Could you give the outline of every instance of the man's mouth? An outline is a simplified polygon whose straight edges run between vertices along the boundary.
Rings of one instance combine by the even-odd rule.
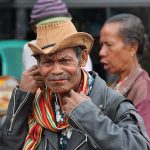
[[[49,82],[56,85],[60,85],[67,81],[66,79],[62,79],[56,80],[57,79],[53,80],[49,80]]]
[[[70,77],[64,75],[62,76],[49,76],[48,79],[50,81],[55,81],[68,80],[69,78]]]

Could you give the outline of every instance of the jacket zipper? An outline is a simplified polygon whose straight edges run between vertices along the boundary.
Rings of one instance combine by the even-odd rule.
[[[86,138],[85,136],[85,140],[84,140],[73,150],[76,150],[82,146],[83,144],[87,142],[87,138],[88,138],[86,134],[85,133]]]
[[[87,138],[89,138],[93,147],[96,148],[98,147],[91,137],[87,134],[83,133],[83,132],[72,127],[73,129],[79,132],[80,132],[85,135],[86,139],[79,144],[74,150],[77,150],[80,146],[86,142],[87,142]],[[71,115],[69,117],[73,120],[78,127],[79,129],[84,130],[75,120]]]
[[[83,134],[84,136],[85,134],[85,139],[77,146],[76,146],[74,150],[76,150],[80,147],[86,142],[87,142],[88,138],[88,135],[79,130],[76,129],[70,125],[73,129]]]
[[[48,149],[47,148],[47,140],[46,138],[45,147],[44,145],[44,150]]]
[[[19,111],[22,107],[23,105],[26,101],[29,95],[29,92],[27,93],[22,103],[21,103],[15,113],[15,108],[16,94],[16,90],[15,88],[14,99],[14,104],[12,117],[10,122],[9,133],[12,129],[12,127],[16,117]]]

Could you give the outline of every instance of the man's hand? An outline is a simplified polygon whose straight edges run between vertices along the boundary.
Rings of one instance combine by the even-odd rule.
[[[40,74],[40,72],[37,66],[35,65],[33,66],[29,69],[23,72],[19,87],[19,89],[23,90],[24,91],[35,93],[38,88],[41,87],[41,88],[44,87],[44,83],[43,79]]]
[[[88,100],[91,100],[89,96],[87,96],[82,93],[78,93],[71,89],[68,94],[62,97],[63,103],[63,110],[65,114],[70,114],[75,107],[76,107],[81,103]]]

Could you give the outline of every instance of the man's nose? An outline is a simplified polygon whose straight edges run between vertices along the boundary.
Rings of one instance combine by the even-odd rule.
[[[61,74],[63,71],[61,65],[59,63],[55,63],[54,65],[53,63],[53,68],[51,73],[56,74]]]

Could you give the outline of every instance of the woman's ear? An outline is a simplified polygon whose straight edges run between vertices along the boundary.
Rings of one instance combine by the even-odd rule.
[[[80,60],[80,63],[81,67],[85,67],[85,66],[87,62],[88,57],[88,53],[86,49],[84,49],[83,48],[82,53]]]
[[[139,45],[139,44],[134,42],[134,43],[131,44],[131,49],[130,50],[131,56],[135,55],[137,52]]]

